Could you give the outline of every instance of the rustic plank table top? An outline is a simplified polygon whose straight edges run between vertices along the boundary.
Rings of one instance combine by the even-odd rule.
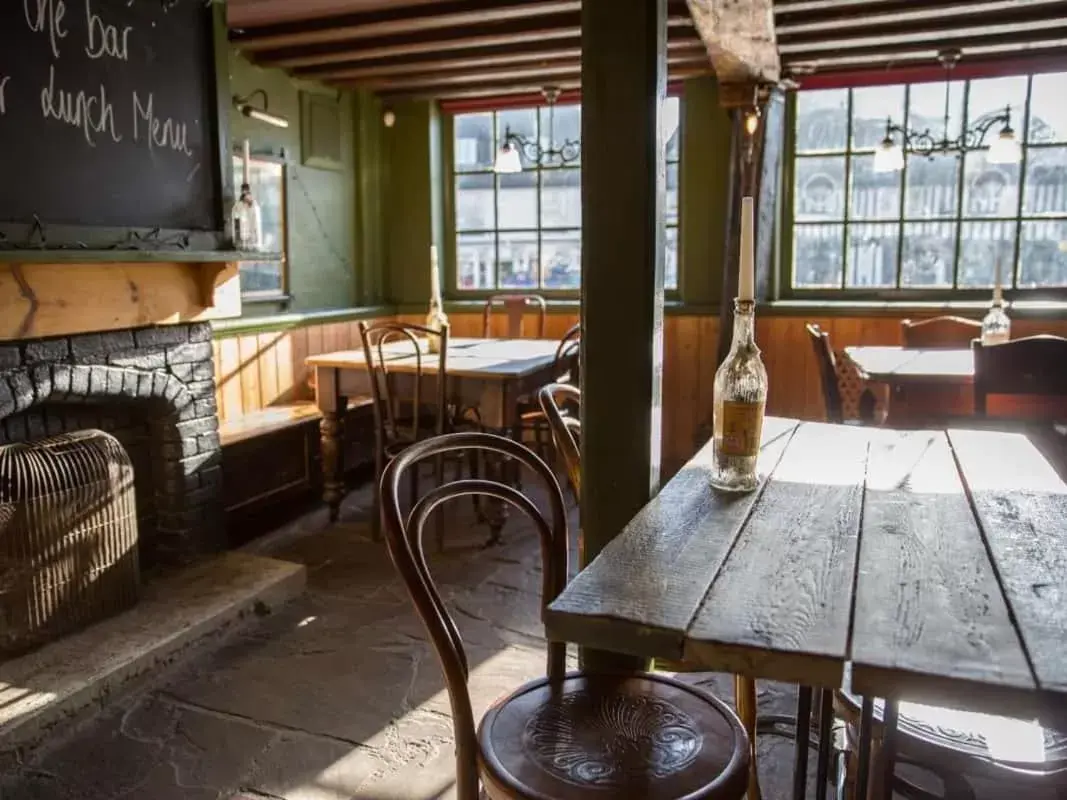
[[[485,380],[511,380],[527,376],[553,364],[559,343],[555,340],[535,339],[492,339],[455,337],[449,340],[447,359],[448,374],[453,377],[464,377]],[[316,355],[305,359],[309,366],[366,371],[365,353],[360,349]],[[415,373],[418,360],[409,341],[394,341],[384,345],[389,371],[401,373]],[[438,366],[436,355],[422,353],[422,374],[435,374]]]
[[[846,355],[856,365],[867,380],[891,384],[918,383],[969,384],[974,382],[974,364],[972,351],[968,349],[915,349],[892,346],[854,346],[845,348]]]
[[[822,687],[848,686],[860,693],[1010,715],[1031,715],[1063,721],[1067,716],[1067,544],[1067,445],[1052,431],[999,432],[986,430],[904,431],[766,419],[759,466],[765,476],[758,491],[743,495],[720,494],[709,487],[712,445],[703,448],[544,612],[549,637],[638,656],[684,659],[703,668]]]

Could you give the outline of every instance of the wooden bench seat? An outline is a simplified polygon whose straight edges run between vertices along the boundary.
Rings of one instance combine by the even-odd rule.
[[[276,405],[245,414],[221,422],[219,428],[220,439],[223,447],[257,436],[265,435],[321,419],[321,413],[313,401],[305,400]],[[372,406],[373,400],[370,396],[348,398],[348,411]]]

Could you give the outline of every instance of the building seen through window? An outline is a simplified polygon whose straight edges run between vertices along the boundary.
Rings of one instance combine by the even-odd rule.
[[[581,159],[564,164],[552,158],[539,165],[522,156],[522,173],[496,174],[493,169],[496,153],[506,129],[549,148],[570,140],[581,140],[581,110],[579,104],[557,105],[552,113],[545,107],[457,115],[454,120],[454,199],[457,264],[456,277],[458,290],[541,290],[578,291],[581,267]],[[669,97],[664,105],[664,135],[667,146],[667,196],[665,206],[666,243],[664,268],[665,288],[675,289],[678,283],[678,232],[679,99]]]
[[[928,129],[940,140],[944,126],[945,83],[915,84],[798,92],[796,97],[795,138],[792,177],[792,286],[796,289],[958,289],[991,287],[996,261],[1001,261],[1006,286],[1029,289],[1067,286],[1067,106],[1061,94],[1067,73],[956,81],[949,85],[949,140],[982,116],[1011,105],[1013,126],[1023,142],[1023,162],[1011,165],[987,163],[988,146],[997,133],[995,127],[986,137],[983,148],[963,154],[924,156],[908,153],[902,172],[879,173],[874,170],[874,153],[885,134],[886,117],[915,130]]]

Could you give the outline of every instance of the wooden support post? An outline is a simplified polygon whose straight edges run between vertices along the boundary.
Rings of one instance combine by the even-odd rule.
[[[731,121],[731,149],[729,191],[727,205],[722,296],[720,310],[720,333],[718,349],[718,364],[725,359],[731,343],[733,323],[733,302],[737,292],[741,197],[752,196],[756,202],[756,302],[772,299],[774,292],[774,274],[773,251],[782,155],[785,131],[784,99],[780,89],[747,85],[720,85],[720,100],[729,110]],[[758,126],[752,137],[746,129],[746,118],[757,108],[759,112]]]
[[[666,0],[620,3],[616,0],[584,0],[582,7],[582,157],[583,161],[582,336],[582,562],[588,563],[611,541],[658,490],[660,453],[663,326],[663,218],[665,166],[660,120],[666,85]],[[581,662],[590,669],[614,669],[644,666],[644,662],[619,655],[584,651]]]

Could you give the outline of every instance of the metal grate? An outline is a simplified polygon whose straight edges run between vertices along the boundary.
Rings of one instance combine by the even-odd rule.
[[[139,586],[139,573],[133,467],[127,454],[115,437],[98,430],[84,430],[27,443],[0,446],[0,658],[32,648],[136,604]]]

